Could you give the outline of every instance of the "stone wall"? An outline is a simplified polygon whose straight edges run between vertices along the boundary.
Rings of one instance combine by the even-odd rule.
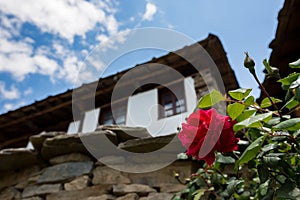
[[[21,149],[5,149],[0,152],[0,200],[10,200],[14,199],[31,200],[106,200],[110,200],[114,199],[119,200],[166,200],[171,199],[175,193],[185,188],[180,182],[194,173],[198,166],[192,160],[177,160],[170,165],[156,171],[145,173],[131,173],[121,172],[105,165],[95,159],[86,149],[82,143],[78,135],[67,135],[64,133],[54,133],[52,132],[34,136],[30,138],[35,150]],[[113,139],[116,145],[133,150],[135,145],[139,151],[143,151],[141,144],[147,149],[147,143],[154,149],[155,145],[161,145],[169,140],[168,136],[156,138],[150,138],[144,135],[144,139],[140,139],[136,136],[130,136],[119,130],[114,127],[110,130],[104,129],[98,130],[93,134],[99,136],[106,134],[117,136]],[[113,155],[108,155],[107,158],[116,164],[121,165],[124,160],[120,157]],[[174,173],[179,173],[179,178],[175,178]],[[140,164],[134,162],[133,166]],[[154,162],[150,161],[148,165]]]

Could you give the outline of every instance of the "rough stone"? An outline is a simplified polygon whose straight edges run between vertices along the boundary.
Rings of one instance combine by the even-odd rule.
[[[70,162],[56,165],[46,168],[44,172],[41,175],[38,181],[39,184],[45,183],[49,183],[64,182],[76,177],[90,173],[93,167],[93,162],[88,161],[86,162]]]
[[[36,197],[22,198],[22,200],[43,200],[43,198],[36,196]]]
[[[139,196],[135,193],[130,193],[128,194],[127,194],[123,196],[117,198],[116,200],[138,200],[139,198]]]
[[[23,194],[22,192],[22,197],[25,198],[35,196],[48,194],[52,193],[59,192],[62,188],[61,184],[46,184],[42,185],[38,185],[30,186],[24,189]]]
[[[174,193],[184,190],[187,186],[180,184],[164,184],[159,186],[160,188],[160,192],[170,193]]]
[[[1,163],[0,167],[0,171],[11,170],[17,169],[21,169],[30,166],[35,165],[39,163],[39,161],[37,158],[37,153],[31,150],[24,148],[18,148],[14,149],[5,149],[0,151],[0,163]]]
[[[177,154],[175,153],[160,153],[157,152],[152,154],[151,153],[145,156],[145,154],[135,154],[132,156],[128,156],[128,162],[139,164],[156,164],[167,163],[167,164],[171,163],[177,159]]]
[[[102,166],[106,164],[107,165],[114,165],[123,164],[127,161],[126,160],[124,156],[105,156],[103,157],[99,160],[97,161],[96,165],[98,165]]]
[[[46,200],[62,200],[60,199],[67,200],[81,200],[86,199],[92,197],[96,197],[109,193],[110,189],[111,191],[111,186],[109,185],[103,185],[99,186],[96,186],[88,187],[82,190],[70,191],[62,191],[55,193],[50,194],[46,196]]]
[[[117,198],[115,196],[108,194],[103,194],[105,195],[101,195],[96,197],[89,197],[85,200],[114,200]]]
[[[12,187],[9,187],[1,191],[0,192],[0,199],[3,200],[9,200],[20,199],[21,197],[21,193],[16,189]]]
[[[127,185],[123,184],[119,184],[117,185],[113,185],[113,193],[118,196],[124,195],[128,193],[136,193],[140,196],[144,196],[152,192],[156,192],[156,190],[147,185],[137,184],[131,184]]]
[[[141,153],[146,153],[155,151],[160,150],[161,153],[172,153],[177,154],[185,151],[178,139],[177,140],[176,134],[172,134],[172,135],[163,136],[133,139],[124,142],[119,144],[118,148],[128,151],[132,152]]]
[[[43,132],[37,135],[34,135],[29,138],[35,150],[40,151],[42,147],[44,142],[47,138],[51,138],[59,135],[64,135],[67,133],[63,132]]]
[[[88,156],[80,153],[70,153],[72,154],[61,155],[50,159],[49,162],[53,165],[54,165],[67,162],[78,162],[89,161],[93,160]]]
[[[174,195],[175,194],[165,193],[150,193],[147,198],[147,200],[172,200],[172,199]]]
[[[147,173],[124,173],[124,175],[130,179],[133,183],[144,184],[149,185],[153,187],[158,187],[163,184],[179,184],[178,180],[174,177],[174,172],[180,173],[179,174],[179,180],[184,181],[186,177],[188,177],[192,174],[196,172],[200,166],[198,162],[196,162],[189,160],[185,160],[183,161],[176,161],[171,164],[173,165],[170,165],[159,170]],[[131,170],[134,170],[135,165],[133,165]]]
[[[89,184],[90,180],[88,176],[86,175],[82,176],[76,178],[70,182],[69,183],[65,183],[64,186],[65,190],[69,191],[74,190],[80,190],[86,188]]]
[[[28,186],[36,184],[40,176],[38,173],[37,175],[30,177],[29,178],[25,180],[20,182],[16,185],[15,186],[16,189],[21,189],[21,190]]]
[[[62,155],[73,153],[78,153],[89,154],[82,142],[78,134],[73,134],[75,135],[60,135],[50,138],[46,138],[41,149],[41,154],[44,159],[48,160],[52,158],[57,156]]]
[[[34,174],[39,172],[41,167],[36,165],[34,166],[23,169],[19,171],[4,171],[0,173],[1,180],[0,183],[0,190],[3,188],[17,184],[27,180],[28,178]]]
[[[92,181],[93,185],[102,184],[118,184],[125,183],[123,184],[130,183],[131,183],[131,180],[125,176],[119,171],[115,170],[105,166],[102,166],[95,168],[93,172],[93,176],[94,176]]]
[[[130,127],[119,125],[102,125],[97,128],[97,130],[109,130],[117,134],[118,141],[120,142],[124,142],[128,140],[139,138],[153,137],[149,134],[149,133],[146,128],[140,127]]]
[[[97,159],[101,158],[105,156],[111,156],[112,154],[112,149],[116,149],[117,148],[115,144],[111,141],[110,137],[117,139],[116,138],[116,134],[111,131],[106,130],[108,131],[98,131],[89,133],[85,133],[80,136],[82,142],[91,154]]]

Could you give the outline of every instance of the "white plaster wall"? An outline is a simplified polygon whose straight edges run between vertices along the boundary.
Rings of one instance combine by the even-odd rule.
[[[194,111],[194,110],[197,105],[197,98],[194,83],[194,79],[191,77],[187,77],[186,79],[185,77],[184,84],[185,93],[187,104],[187,111],[189,114]]]
[[[97,108],[86,112],[84,116],[82,129],[81,132],[84,133],[95,131],[98,125],[99,114],[100,112],[100,108]]]
[[[157,120],[158,116],[158,109],[154,109],[157,107],[158,96],[157,89],[153,89],[153,90],[148,91],[132,96],[129,97],[128,102],[126,121],[126,125],[129,126],[141,126],[146,127],[150,126],[153,122]]]
[[[69,124],[67,132],[67,134],[75,134],[79,132],[80,122],[80,120],[76,121],[73,121]]]
[[[185,119],[194,109],[197,103],[196,94],[194,87],[194,81],[192,77],[188,77],[184,79],[184,85],[186,101],[186,105],[187,111],[181,114],[161,119],[158,119],[158,92],[156,88],[152,90],[132,96],[128,100],[128,106],[126,122],[126,126],[139,126],[146,127],[150,134],[154,136],[159,136],[171,134],[177,132],[177,126],[178,128]]]
[[[185,118],[186,118],[192,113],[195,108],[197,101],[196,93],[194,88],[194,81],[192,77],[188,77],[184,79],[184,88],[185,92],[186,104],[187,111],[178,115],[176,115],[161,119],[156,122],[159,124],[163,124],[160,131],[155,135],[166,135],[170,134],[175,133],[177,132],[177,128],[180,127],[182,122],[185,122]]]

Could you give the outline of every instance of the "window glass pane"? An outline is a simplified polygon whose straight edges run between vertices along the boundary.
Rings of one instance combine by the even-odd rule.
[[[165,117],[172,116],[173,114],[173,110],[166,110],[165,113]]]
[[[125,124],[125,115],[121,115],[117,117],[116,118],[115,120],[116,124]]]
[[[170,86],[170,90],[169,88],[163,88],[159,90],[159,103],[163,108],[163,110],[159,112],[160,114],[160,118],[167,117],[181,113],[185,112],[186,108],[185,102],[184,91],[183,82],[181,82]]]
[[[167,110],[172,109],[173,106],[172,103],[169,103],[164,105],[164,109]]]
[[[114,124],[112,119],[108,119],[106,120],[105,120],[101,123],[104,125],[109,125]]]
[[[108,125],[111,124],[125,124],[126,118],[126,111],[127,107],[126,105],[122,103],[123,104],[118,104],[114,106],[113,107],[114,111],[112,114],[112,110],[111,112],[110,107],[103,108],[100,112],[100,124]]]
[[[184,100],[182,99],[180,99],[176,101],[176,106],[184,106]]]

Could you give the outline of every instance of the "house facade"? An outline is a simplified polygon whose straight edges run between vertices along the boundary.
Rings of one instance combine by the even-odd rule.
[[[82,86],[48,98],[10,112],[0,115],[0,148],[17,147],[26,146],[29,137],[45,131],[66,131],[70,134],[81,132],[90,132],[95,130],[97,126],[111,124],[146,127],[150,134],[154,136],[168,135],[176,132],[178,127],[195,108],[198,99],[212,89],[219,89],[223,87],[223,92],[237,88],[238,84],[233,71],[228,62],[223,46],[217,36],[210,34],[206,39],[163,56],[135,66],[126,70]],[[202,49],[201,53],[197,49],[200,45]]]

